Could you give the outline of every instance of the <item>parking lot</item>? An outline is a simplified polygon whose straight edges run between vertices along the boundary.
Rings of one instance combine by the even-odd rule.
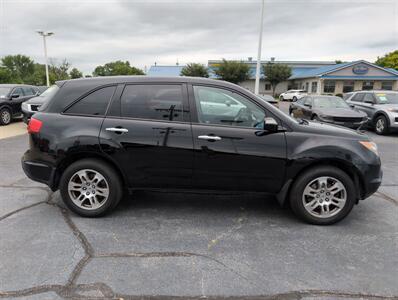
[[[58,192],[52,194],[47,187],[27,179],[20,166],[20,158],[28,146],[28,138],[26,134],[0,138],[0,298],[13,299],[19,297],[27,299],[188,299],[398,299],[398,134],[380,137],[369,131],[372,139],[378,144],[384,171],[383,184],[377,193],[359,204],[345,220],[333,226],[311,226],[298,221],[287,208],[281,208],[274,199],[266,199],[260,195],[221,195],[197,193],[184,194],[153,192],[137,192],[132,199],[125,199],[112,214],[100,219],[81,218],[71,213],[64,207]],[[281,109],[286,111],[288,103],[281,103]]]

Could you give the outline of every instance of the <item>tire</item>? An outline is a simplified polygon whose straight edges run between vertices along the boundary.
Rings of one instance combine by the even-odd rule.
[[[311,119],[312,120],[319,122],[320,122],[320,120],[318,116],[317,115],[313,115]]]
[[[280,101],[285,101],[284,97],[282,96],[280,96]]]
[[[331,166],[317,166],[306,171],[297,178],[293,184],[290,194],[290,205],[296,216],[308,223],[316,225],[331,225],[345,218],[351,211],[356,201],[356,191],[354,183],[346,173],[339,169]],[[326,182],[326,188],[319,188],[319,182]],[[332,187],[336,187],[341,190],[336,191],[334,197],[332,194]],[[311,212],[311,205],[304,206],[312,202],[313,207]],[[308,196],[310,192],[311,196]]]
[[[1,109],[0,110],[0,125],[6,125],[10,124],[12,120],[12,116],[11,111],[7,108],[3,108]]]
[[[375,130],[376,134],[381,135],[383,135],[388,134],[389,130],[389,125],[388,121],[385,116],[381,115],[377,117],[374,124],[375,124]]]
[[[64,203],[70,210],[79,215],[85,217],[99,217],[108,213],[116,207],[123,195],[121,180],[119,176],[112,166],[100,160],[94,159],[84,159],[73,163],[63,172],[60,181],[60,192]],[[85,177],[86,181],[80,179]]]
[[[295,95],[292,99],[293,102],[296,102],[297,101],[297,97]]]

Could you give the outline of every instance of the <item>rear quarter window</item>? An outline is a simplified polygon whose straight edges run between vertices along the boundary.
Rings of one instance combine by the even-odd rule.
[[[107,86],[109,87],[104,87],[96,90],[87,95],[66,109],[64,113],[68,114],[81,115],[87,115],[100,116],[105,115],[108,105],[114,93],[116,86]]]

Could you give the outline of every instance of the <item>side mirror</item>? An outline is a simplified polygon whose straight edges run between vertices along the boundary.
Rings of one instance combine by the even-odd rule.
[[[307,107],[309,108],[312,108],[312,105],[307,103],[303,105]]]
[[[225,101],[226,106],[230,107],[232,105],[232,101],[228,100]]]
[[[11,99],[18,98],[21,96],[18,94],[12,94],[11,97]]]
[[[265,119],[264,117],[264,130],[265,130],[269,132],[277,132],[279,126],[277,122],[274,118],[270,117],[266,117]]]
[[[350,107],[354,109],[355,107],[355,105],[353,104],[349,104]]]

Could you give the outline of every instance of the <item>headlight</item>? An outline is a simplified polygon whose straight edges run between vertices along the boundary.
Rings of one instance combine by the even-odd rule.
[[[360,144],[366,148],[371,151],[378,156],[379,156],[378,152],[378,148],[376,144],[376,143],[368,141],[359,141]]]
[[[23,104],[22,102],[22,109],[27,110],[25,111],[29,111],[29,105],[28,104],[24,102]]]

